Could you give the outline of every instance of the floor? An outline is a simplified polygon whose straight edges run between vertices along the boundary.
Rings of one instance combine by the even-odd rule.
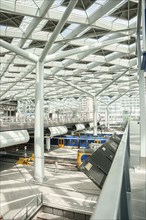
[[[13,164],[11,163],[7,163],[1,162],[0,165],[0,215],[3,215],[4,220],[11,220],[13,215],[14,217],[19,211],[23,209],[26,204],[31,201],[38,192],[37,187],[37,186],[30,184],[28,183],[30,182],[25,181],[25,174],[27,177],[27,172],[25,168],[21,166],[22,167],[18,166],[17,167]]]
[[[32,177],[34,172],[32,166],[28,166],[24,167],[20,165],[12,166],[12,164],[8,163],[1,162],[1,175],[1,202],[0,200],[1,208],[1,214],[5,220],[11,220],[13,216],[27,204],[36,194],[43,193],[43,202],[53,207],[56,207],[68,210],[72,210],[76,211],[80,213],[84,213],[91,214],[93,211],[100,193],[100,189],[95,185],[86,177],[84,173],[76,171],[66,170],[62,169],[62,166],[58,165],[57,169],[55,164],[50,164],[46,167],[45,171],[46,181],[42,184],[37,184],[33,181]]]
[[[35,184],[32,178],[33,174],[33,167],[29,166],[24,167],[20,165],[16,166],[14,164],[1,162],[0,167],[1,172],[0,179],[0,215],[3,215],[4,220],[11,220],[13,216],[27,204],[37,193],[38,195],[41,191],[44,195],[44,203],[48,203],[53,206],[65,208],[69,210],[73,209],[74,210],[91,214],[93,211],[99,196],[100,191],[83,173],[75,171],[60,169],[53,164],[46,166],[45,173],[47,180],[42,184]],[[131,158],[130,173],[132,192],[132,220],[142,220],[146,219],[146,173],[142,172],[138,169],[139,167],[139,126],[136,122],[132,122],[130,127],[131,133]],[[74,159],[75,157],[70,150],[66,149],[66,154]],[[62,154],[60,150],[58,150],[58,154]],[[52,151],[51,155],[54,157],[54,153]]]

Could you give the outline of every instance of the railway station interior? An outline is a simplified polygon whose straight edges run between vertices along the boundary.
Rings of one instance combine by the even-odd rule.
[[[132,220],[146,220],[146,214],[146,0],[0,0],[0,7],[0,132],[0,220]]]

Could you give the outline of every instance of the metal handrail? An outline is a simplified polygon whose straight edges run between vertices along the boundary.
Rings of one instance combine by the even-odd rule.
[[[123,136],[111,167],[103,187],[100,195],[95,209],[94,212],[91,217],[91,220],[104,220],[109,219],[111,220],[122,219],[131,220],[130,195],[131,189],[130,185],[129,170],[129,138],[129,126],[128,124],[123,134]]]
[[[16,214],[12,219],[13,220],[25,220],[29,219],[38,208],[39,207],[43,204],[43,194],[41,193],[37,195],[26,205],[26,206],[17,213]]]

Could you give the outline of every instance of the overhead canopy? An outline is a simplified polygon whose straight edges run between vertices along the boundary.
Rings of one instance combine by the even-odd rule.
[[[20,144],[25,143],[27,143],[29,140],[29,135],[27,131],[28,130],[20,130],[16,131],[10,131],[0,132],[0,148],[11,146]]]
[[[89,122],[91,123],[88,123],[84,126],[88,129],[92,129],[93,127],[93,122]]]
[[[72,130],[75,131],[80,131],[85,129],[85,125],[83,124],[76,124],[72,126]]]
[[[50,131],[49,135],[52,137],[62,135],[67,134],[68,130],[66,126],[59,126],[55,127],[48,127],[49,133]]]

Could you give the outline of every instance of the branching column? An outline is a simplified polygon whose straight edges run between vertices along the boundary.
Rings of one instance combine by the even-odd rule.
[[[37,63],[36,79],[36,83],[35,102],[35,149],[34,147],[35,155],[35,171],[34,176],[37,181],[42,182],[43,182],[44,176],[44,109],[43,111],[44,103],[43,95],[44,87],[44,63],[39,61]]]

